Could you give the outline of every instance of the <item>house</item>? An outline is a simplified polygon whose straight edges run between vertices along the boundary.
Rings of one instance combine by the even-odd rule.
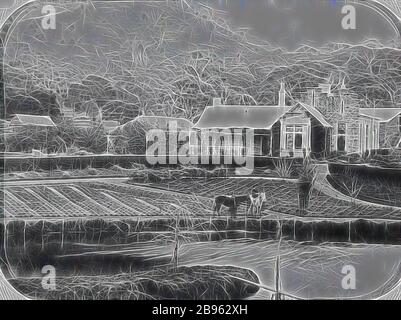
[[[380,148],[390,148],[399,147],[401,140],[401,108],[397,108],[368,108],[360,109],[360,114],[366,117],[373,119],[379,123],[379,139],[378,143]]]
[[[4,120],[5,119],[0,119],[0,130],[4,136],[5,135],[12,133],[12,129],[10,127],[10,121]]]
[[[12,132],[7,137],[11,139],[7,141],[7,147],[9,151],[26,152],[30,152],[34,150],[46,150],[48,147],[48,141],[53,139],[57,127],[49,116],[43,116],[24,114],[15,114],[10,121],[8,130]],[[20,138],[24,136],[24,140]]]
[[[103,120],[101,123],[101,125],[107,134],[111,133],[113,130],[117,128],[120,124],[118,121],[112,120]]]
[[[23,114],[15,114],[13,118],[10,120],[9,127],[14,133],[20,132],[22,129],[26,128],[33,129],[37,131],[41,129],[55,128],[56,126],[55,124],[49,116],[43,116]]]
[[[283,82],[279,92],[278,104],[271,106],[251,106],[223,105],[218,98],[213,99],[213,105],[206,107],[200,118],[193,128],[197,130],[215,130],[233,133],[240,130],[243,135],[246,129],[253,129],[254,135],[253,154],[257,156],[286,157],[304,157],[311,154],[318,157],[323,157],[331,152],[350,153],[362,153],[368,150],[383,148],[396,145],[401,138],[400,123],[401,109],[395,108],[390,110],[382,109],[363,109],[357,95],[351,92],[343,85],[333,91],[330,84],[323,84],[316,88],[311,88],[300,94],[300,98],[293,101],[291,105],[286,105],[286,92]]]
[[[93,120],[93,119],[84,113],[79,113],[81,114],[78,114],[72,118],[72,123],[74,128],[83,129],[90,129],[97,126],[98,124],[98,122]]]

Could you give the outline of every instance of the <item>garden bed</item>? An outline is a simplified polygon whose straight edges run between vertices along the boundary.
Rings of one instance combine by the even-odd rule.
[[[385,169],[362,166],[337,165],[331,164],[330,167],[330,171],[331,175],[327,178],[333,187],[345,194],[351,197],[365,201],[390,206],[401,207],[401,170],[393,169]]]
[[[259,283],[258,275],[248,269],[226,266],[199,266],[187,267],[183,266],[176,269],[170,268],[158,268],[148,271],[110,275],[88,276],[81,276],[56,277],[56,290],[51,291],[42,289],[42,277],[18,278],[8,280],[16,289],[24,294],[37,299],[54,300],[74,300],[78,299],[91,300],[169,300],[220,300],[243,299],[251,297],[259,291],[259,287],[248,282]]]

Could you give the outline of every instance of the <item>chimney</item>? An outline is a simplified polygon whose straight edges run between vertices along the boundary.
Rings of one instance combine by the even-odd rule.
[[[329,83],[322,83],[320,84],[319,85],[320,90],[321,88],[321,93],[329,95],[331,95],[331,84]]]
[[[220,106],[222,105],[221,100],[221,98],[213,98],[213,107]]]
[[[283,82],[282,81],[280,85],[279,98],[279,107],[284,107],[285,105],[286,92],[285,91],[285,86]]]
[[[345,84],[345,76],[342,80],[342,84],[341,85],[340,90],[347,90],[347,88]]]

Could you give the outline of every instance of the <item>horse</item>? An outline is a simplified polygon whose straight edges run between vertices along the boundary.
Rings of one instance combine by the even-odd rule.
[[[261,192],[263,193],[260,193],[257,199],[256,204],[256,213],[260,215],[261,217],[261,213],[262,211],[263,205],[267,200],[265,192]]]
[[[267,201],[265,192],[258,193],[252,192],[251,196],[250,194],[251,206],[250,204],[249,212],[250,212],[255,215],[261,215],[261,211],[264,203]]]
[[[251,193],[249,197],[250,197],[250,206],[247,212],[248,214],[249,212],[253,214],[254,213],[256,208],[257,208],[257,204],[259,196],[259,193],[256,188],[252,189]]]
[[[228,196],[222,195],[224,196],[216,196],[214,200],[213,207],[213,215],[214,215],[216,211],[218,216],[219,215],[221,210],[221,207],[224,206],[228,208],[232,216],[235,216],[237,211],[238,206],[244,202],[249,201],[249,196],[247,195],[233,196]]]

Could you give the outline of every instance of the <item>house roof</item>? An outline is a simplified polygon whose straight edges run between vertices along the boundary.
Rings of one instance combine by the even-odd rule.
[[[392,120],[396,117],[400,115],[401,115],[401,108],[364,108],[359,111],[361,115],[376,119],[377,119],[381,122],[388,122]]]
[[[130,124],[134,124],[136,123],[145,125],[145,124],[152,127],[160,129],[168,129],[168,124],[172,121],[176,121],[177,123],[177,127],[180,129],[192,128],[193,124],[192,122],[186,119],[182,118],[169,117],[163,116],[147,116],[141,115],[126,123],[122,126],[126,126]]]
[[[282,116],[300,106],[313,116],[316,119],[325,127],[332,127],[324,118],[322,114],[315,108],[309,105],[297,101],[297,104],[291,107],[265,106],[244,106],[232,105],[210,106],[205,109],[201,117],[194,127],[200,129],[225,128],[241,128],[264,129],[270,129]]]
[[[18,125],[27,126],[33,126],[50,127],[54,127],[56,126],[52,120],[49,116],[40,116],[36,115],[20,114],[15,114],[10,124],[14,126],[16,121]]]
[[[80,120],[87,121],[92,121],[92,120],[89,116],[83,115],[78,115],[80,116],[76,116],[72,119],[75,121],[82,121]]]
[[[106,127],[115,127],[119,126],[119,122],[114,120],[103,120],[102,123],[103,126]]]
[[[194,128],[202,129],[223,128],[241,128],[264,129],[270,129],[278,120],[282,116],[292,108],[290,107],[266,106],[249,106],[227,105],[220,106],[207,106],[197,123],[195,124]]]
[[[298,102],[292,109],[296,108],[297,105],[299,105],[302,107],[309,113],[325,127],[332,127],[324,118],[322,114],[314,107],[304,103],[300,102]]]

